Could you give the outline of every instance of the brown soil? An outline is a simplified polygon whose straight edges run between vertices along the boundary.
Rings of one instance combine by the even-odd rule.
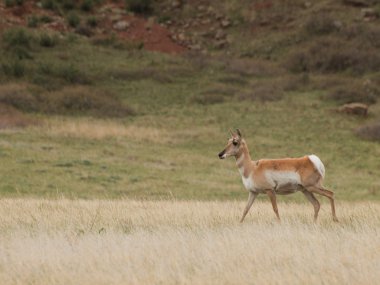
[[[151,51],[155,51],[173,54],[182,53],[188,49],[184,46],[179,44],[172,40],[171,35],[168,29],[154,22],[153,19],[148,19],[138,16],[127,14],[122,2],[117,3],[110,1],[100,6],[95,8],[92,14],[98,18],[99,22],[97,28],[92,30],[94,36],[98,36],[114,34],[122,41],[139,43],[143,43],[144,48]],[[4,1],[0,1],[0,33],[11,27],[20,26],[27,26],[28,22],[28,17],[34,15],[38,17],[45,15],[52,19],[51,23],[41,24],[37,29],[47,29],[65,33],[70,31],[74,32],[73,28],[69,26],[64,18],[53,11],[43,9],[37,6],[37,1],[24,1],[23,5],[16,5],[12,7],[5,7]],[[118,30],[114,28],[115,23],[125,20],[128,24],[127,28],[123,30]]]

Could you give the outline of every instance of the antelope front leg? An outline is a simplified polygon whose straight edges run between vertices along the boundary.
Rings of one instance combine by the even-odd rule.
[[[276,199],[276,195],[275,195],[274,191],[270,190],[266,190],[266,192],[270,199],[272,204],[273,209],[279,221],[280,221],[280,217],[278,211]]]
[[[258,194],[250,191],[249,193],[248,200],[247,204],[244,210],[243,215],[240,221],[240,223],[242,223],[244,219],[252,205],[254,201]]]

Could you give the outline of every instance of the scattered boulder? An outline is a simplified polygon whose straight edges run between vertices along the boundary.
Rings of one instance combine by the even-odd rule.
[[[338,108],[338,112],[355,115],[362,116],[367,116],[368,112],[368,105],[361,103],[348,103],[350,104],[345,104]]]
[[[220,39],[222,40],[217,40],[214,45],[216,47],[214,48],[221,49],[225,47],[228,45],[228,41],[224,39]]]
[[[364,20],[373,20],[379,17],[378,13],[375,9],[371,8],[362,8],[361,11],[362,16]]]
[[[122,20],[117,22],[113,25],[113,27],[114,29],[120,31],[125,30],[130,27],[130,26],[129,22]]]
[[[226,36],[226,35],[223,30],[220,29],[216,31],[215,38],[216,40],[220,40],[225,38]]]
[[[226,28],[230,26],[231,25],[231,21],[227,19],[225,19],[221,21],[221,26],[224,28]]]

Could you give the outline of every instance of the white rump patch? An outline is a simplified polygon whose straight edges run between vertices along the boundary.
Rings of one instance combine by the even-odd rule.
[[[273,188],[288,184],[296,185],[301,184],[301,181],[300,176],[297,172],[289,171],[275,171],[271,170],[265,172],[265,176],[268,182],[269,183],[270,183]]]
[[[321,175],[323,179],[325,175],[325,168],[322,162],[319,157],[313,154],[314,155],[312,155],[307,156]]]

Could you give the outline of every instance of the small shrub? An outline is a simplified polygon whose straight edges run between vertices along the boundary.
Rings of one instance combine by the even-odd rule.
[[[83,25],[79,25],[75,30],[76,33],[84,36],[89,37],[93,36],[94,32],[93,33],[92,29],[87,26]]]
[[[363,139],[372,140],[379,142],[380,142],[380,121],[374,123],[373,124],[362,126],[356,129],[355,133],[361,138]]]
[[[84,0],[81,5],[81,10],[82,10],[87,12],[92,10],[94,5],[94,1],[92,0]]]
[[[328,34],[333,32],[337,29],[335,24],[334,23],[334,19],[329,15],[323,12],[320,13],[316,14],[315,14],[309,18],[304,27],[306,33],[310,35],[323,35]]]
[[[6,7],[11,7],[17,5],[19,5],[20,6],[24,4],[24,0],[4,0],[4,3]]]
[[[377,48],[380,48],[380,29],[379,25],[370,25],[358,24],[354,24],[346,27],[342,30],[342,36],[348,40],[354,40],[359,42],[363,45],[364,44]]]
[[[54,20],[52,18],[46,15],[44,15],[40,17],[39,20],[41,23],[50,23]]]
[[[53,10],[57,9],[57,4],[55,0],[43,0],[42,3],[42,8],[46,9]]]
[[[65,65],[58,67],[55,71],[55,76],[59,77],[63,79],[67,82],[73,84],[87,84],[91,83],[87,75],[82,71],[75,66],[71,64],[69,65]]]
[[[121,117],[135,114],[133,110],[122,103],[112,94],[103,92],[98,90],[94,90],[82,87],[71,87],[63,90],[46,94],[42,98],[41,96],[42,101],[48,102],[46,112],[49,112],[65,114],[72,114],[91,115],[101,117]]]
[[[227,60],[225,63],[225,67],[226,71],[232,73],[233,75],[261,77],[265,77],[277,75],[282,73],[282,71],[277,65],[272,62],[261,60],[237,59],[233,60]]]
[[[5,44],[5,49],[14,57],[19,60],[24,59],[31,59],[33,58],[30,52],[32,45],[33,38],[31,34],[27,30],[23,28],[13,28],[7,30],[3,35],[3,40]]]
[[[76,3],[75,2],[77,1],[71,0],[63,0],[61,5],[62,5],[62,7],[66,10],[71,10],[75,8],[76,7]]]
[[[241,93],[238,97],[238,99],[242,100],[263,101],[261,102],[272,101],[277,101],[282,99],[284,92],[281,86],[276,85],[272,81],[268,81],[266,80],[267,81],[258,82],[252,85],[251,90],[253,91]]]
[[[11,48],[17,46],[21,46],[26,48],[30,48],[32,39],[32,36],[23,28],[14,28],[7,30],[3,35],[3,39],[7,46],[7,47]]]
[[[27,89],[26,87],[21,85],[15,84],[8,84],[0,86],[0,103],[4,105],[10,106],[19,110],[26,111],[35,111],[37,102],[31,93]]]
[[[44,33],[40,35],[40,40],[39,42],[40,46],[45,47],[52,47],[56,46],[57,42],[57,37],[53,35],[51,35],[47,33]]]
[[[294,50],[288,57],[285,66],[292,72],[320,72],[327,73],[347,71],[351,72],[353,74],[362,74],[366,72],[376,71],[380,63],[380,55],[377,50],[370,48],[364,48],[354,41],[349,41],[349,42],[334,38],[322,38],[315,41],[308,47]]]
[[[2,104],[0,104],[0,129],[24,128],[31,125],[35,125],[39,123],[37,120],[26,115],[10,106]]]
[[[140,14],[148,14],[152,13],[153,9],[152,5],[153,1],[151,0],[125,0],[126,5],[128,10],[135,13]]]
[[[14,1],[12,0],[4,0],[4,3],[6,7],[10,7],[14,6]]]
[[[94,16],[92,16],[88,18],[86,22],[88,26],[93,27],[91,28],[95,28],[98,24],[98,19]]]
[[[39,23],[39,18],[35,15],[31,15],[33,16],[28,17],[28,27],[29,27],[33,28],[38,27]]]
[[[350,82],[346,82],[346,84],[336,86],[327,94],[327,98],[338,102],[342,104],[345,103],[349,103],[358,102],[370,104],[376,103],[376,99],[380,97],[380,90],[375,86],[367,82],[367,83]]]
[[[5,75],[18,78],[23,77],[25,73],[25,69],[26,69],[24,64],[21,60],[15,59],[17,60],[11,60],[8,62],[3,62],[2,65],[2,70]]]
[[[76,13],[72,12],[73,13],[69,13],[69,15],[67,17],[67,21],[70,26],[74,28],[78,26],[80,23],[80,19],[78,15]]]

